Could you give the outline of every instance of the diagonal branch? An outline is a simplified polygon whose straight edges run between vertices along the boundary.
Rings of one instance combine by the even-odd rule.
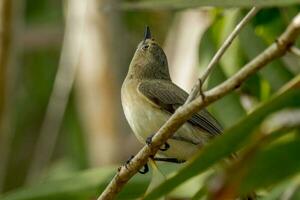
[[[236,26],[226,39],[220,48],[213,57],[212,59],[209,63],[205,71],[197,83],[194,85],[192,90],[190,94],[185,103],[186,104],[190,102],[196,98],[199,92],[200,92],[201,96],[204,98],[202,91],[202,87],[208,76],[219,61],[223,55],[229,47],[233,41],[240,32],[243,27],[254,17],[259,10],[259,8],[255,7],[253,7],[247,14]]]
[[[290,48],[293,44],[300,33],[300,12],[293,20],[282,35],[278,39],[278,40],[247,64],[238,72],[226,81],[205,93],[205,100],[199,97],[187,104],[177,109],[175,113],[170,118],[153,137],[151,145],[143,147],[133,159],[127,167],[124,166],[120,167],[118,172],[97,200],[106,200],[113,199],[135,173],[147,163],[149,157],[156,154],[161,145],[163,145],[178,129],[182,125],[195,113],[206,106],[225,96],[227,94],[237,88],[250,76],[255,73],[267,64],[273,60],[284,55]]]

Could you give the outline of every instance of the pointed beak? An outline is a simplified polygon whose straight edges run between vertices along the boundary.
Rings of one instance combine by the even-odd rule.
[[[146,26],[145,30],[144,39],[144,43],[146,40],[147,39],[151,39],[151,34],[149,26]]]

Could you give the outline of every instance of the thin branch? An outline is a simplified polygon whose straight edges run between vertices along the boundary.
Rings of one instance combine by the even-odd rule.
[[[149,157],[156,154],[161,145],[163,145],[178,129],[182,125],[195,113],[206,106],[221,98],[238,87],[250,76],[275,59],[284,55],[290,48],[300,33],[300,12],[293,20],[282,35],[278,39],[277,41],[270,46],[259,55],[247,64],[238,72],[226,81],[214,88],[206,92],[205,93],[205,99],[198,97],[188,104],[184,105],[176,110],[176,111],[169,119],[159,130],[152,139],[151,145],[145,145],[131,161],[129,165],[120,167],[118,172],[106,188],[99,197],[98,200],[108,200],[113,199],[135,173],[147,163]]]
[[[259,10],[259,8],[255,7],[253,7],[247,14],[236,26],[226,39],[220,48],[213,57],[206,68],[205,72],[203,74],[197,83],[194,85],[192,90],[190,94],[185,103],[186,104],[190,102],[196,98],[200,89],[200,93],[203,98],[202,89],[204,82],[207,80],[208,76],[219,61],[225,52],[229,47],[233,41],[240,32],[243,27],[254,17]]]
[[[300,57],[300,49],[294,46],[290,48],[290,52],[297,56],[298,57]]]
[[[31,183],[46,165],[49,161],[53,153],[63,118],[69,98],[75,77],[79,60],[81,42],[84,29],[85,12],[87,5],[87,1],[83,1],[79,4],[75,3],[75,0],[68,1],[68,6],[66,22],[66,33],[64,37],[63,46],[59,65],[52,92],[49,101],[44,120],[40,131],[32,162],[27,175],[26,182]]]

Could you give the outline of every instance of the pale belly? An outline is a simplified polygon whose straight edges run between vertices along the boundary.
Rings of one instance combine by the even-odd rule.
[[[150,136],[156,133],[163,124],[169,119],[170,115],[169,113],[165,112],[149,102],[140,94],[138,94],[136,89],[137,84],[132,83],[132,85],[128,85],[126,89],[123,86],[122,93],[122,104],[126,118],[128,122],[134,133],[140,142],[145,143],[146,139]],[[190,157],[209,140],[208,134],[201,132],[199,129],[188,123],[186,123],[174,134],[177,138],[181,138],[184,140],[176,139],[169,139],[168,143],[171,147],[166,151],[159,151],[159,154],[168,157],[176,158],[182,160],[186,160]]]

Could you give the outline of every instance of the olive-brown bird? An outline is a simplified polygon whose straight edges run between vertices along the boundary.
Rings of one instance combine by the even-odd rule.
[[[188,96],[185,91],[172,82],[169,72],[167,58],[163,50],[156,41],[152,39],[148,26],[145,32],[145,36],[144,40],[140,42],[134,55],[129,67],[128,73],[123,83],[121,91],[122,104],[124,112],[129,124],[139,141],[144,143],[149,140],[170,117],[175,111],[179,107],[184,104]],[[221,133],[222,128],[216,120],[204,109],[193,115],[186,123],[185,122],[167,142],[164,149],[159,150],[158,154],[163,156],[162,160],[180,162],[187,160],[212,138]]]

